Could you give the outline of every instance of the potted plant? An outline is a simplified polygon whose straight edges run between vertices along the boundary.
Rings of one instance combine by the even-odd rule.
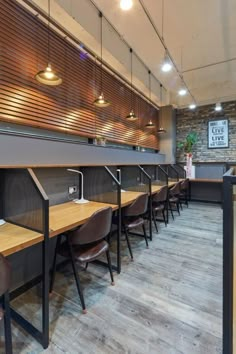
[[[190,132],[186,137],[185,141],[179,142],[177,146],[179,149],[183,149],[186,154],[186,177],[191,178],[191,177],[195,177],[193,172],[192,161],[193,146],[196,144],[197,140],[197,133],[195,132]]]

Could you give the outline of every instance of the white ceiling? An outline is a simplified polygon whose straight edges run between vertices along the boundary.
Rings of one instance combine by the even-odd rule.
[[[236,59],[226,63],[221,63],[236,57],[236,0],[133,0],[133,8],[125,12],[120,9],[118,0],[93,0],[96,6],[102,11],[104,15],[120,34],[121,39],[108,22],[104,21],[104,59],[116,70],[126,78],[130,78],[130,55],[127,45],[121,40],[124,39],[144,63],[146,67],[134,56],[134,83],[137,87],[148,95],[148,79],[147,68],[149,68],[154,76],[163,83],[167,90],[164,95],[163,104],[171,103],[182,107],[192,102],[191,95],[181,98],[176,94],[182,83],[178,73],[174,69],[169,73],[161,73],[161,64],[164,54],[164,49],[141,4],[144,6],[158,32],[162,33],[162,1],[164,1],[164,11],[163,34],[166,45],[188,87],[198,104],[211,103],[236,99]],[[99,55],[100,50],[99,19],[97,11],[90,0],[51,0],[52,17],[86,45]],[[152,79],[152,99],[160,104],[159,82]],[[36,4],[47,12],[47,0],[31,0]],[[221,62],[215,66],[210,64]]]

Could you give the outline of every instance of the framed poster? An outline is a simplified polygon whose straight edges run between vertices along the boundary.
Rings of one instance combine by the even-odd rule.
[[[208,121],[208,148],[210,149],[223,148],[227,148],[229,147],[228,136],[228,119],[221,119],[223,120]]]

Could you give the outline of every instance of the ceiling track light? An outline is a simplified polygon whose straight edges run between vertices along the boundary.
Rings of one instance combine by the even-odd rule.
[[[151,72],[150,70],[148,71],[149,77],[149,99],[151,103]],[[152,119],[148,120],[150,121],[144,126],[147,128],[151,129],[155,127],[154,122],[153,124]]]
[[[173,65],[170,59],[167,48],[166,49],[165,44],[164,46],[165,50],[165,53],[163,62],[161,68],[162,71],[166,73],[172,70]],[[164,45],[164,43],[164,0],[162,0],[162,21],[161,26],[162,24],[161,33],[161,37]]]
[[[216,103],[215,107],[215,111],[220,112],[218,111],[222,111],[222,106],[220,102],[219,102],[217,103]]]
[[[120,0],[120,8],[125,11],[129,10],[131,9],[133,5],[133,1],[131,0]]]
[[[173,66],[171,61],[168,55],[167,51],[165,51],[165,54],[164,59],[162,64],[161,69],[163,72],[170,72],[172,70]]]
[[[93,104],[98,107],[102,108],[107,107],[111,104],[110,101],[109,101],[104,98],[103,89],[103,15],[100,11],[99,14],[99,16],[101,20],[100,23],[100,29],[101,47],[101,55],[100,59],[101,65],[100,64],[101,76],[101,93],[98,98],[94,100]]]
[[[163,128],[162,123],[162,90],[163,86],[164,85],[160,84],[160,101],[161,105],[160,112],[160,123],[157,133],[160,134],[166,133],[166,130]]]
[[[127,120],[131,121],[135,121],[139,118],[135,115],[133,108],[133,51],[131,47],[130,49],[130,53],[131,59],[130,57],[131,61],[130,63],[131,65],[131,79],[130,83],[131,93],[130,112],[126,117]]]
[[[184,88],[183,88],[179,90],[178,93],[180,96],[185,96],[187,94],[187,90]]]
[[[39,71],[35,76],[35,79],[40,83],[50,86],[57,86],[61,84],[62,82],[62,80],[58,75],[52,68],[50,62],[50,55],[51,57],[50,48],[50,21],[51,17],[50,6],[50,0],[48,0],[48,47],[47,45],[48,52],[47,57],[48,55],[48,63],[47,67],[43,70]]]

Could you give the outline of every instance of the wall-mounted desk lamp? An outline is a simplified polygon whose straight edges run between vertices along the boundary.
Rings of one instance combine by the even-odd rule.
[[[75,203],[80,204],[84,204],[89,202],[88,200],[84,199],[83,192],[84,185],[83,180],[83,173],[80,171],[72,169],[67,169],[67,171],[77,173],[81,175],[81,198],[76,200]]]
[[[118,180],[121,186],[121,169],[117,169],[118,179]],[[121,189],[121,192],[127,192],[125,190]]]

